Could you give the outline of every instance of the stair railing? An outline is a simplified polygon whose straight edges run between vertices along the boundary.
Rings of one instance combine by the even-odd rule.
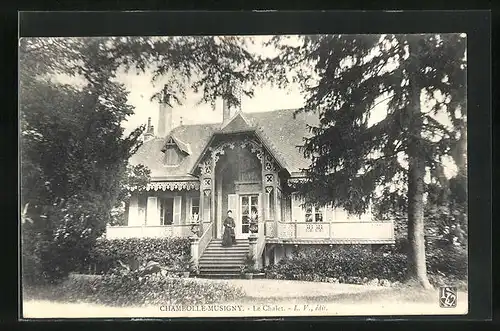
[[[200,257],[202,256],[213,237],[213,233],[212,229],[213,225],[213,222],[210,222],[203,233],[199,240],[199,244],[198,255]]]

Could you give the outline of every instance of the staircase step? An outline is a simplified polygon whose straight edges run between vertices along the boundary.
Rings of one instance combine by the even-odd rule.
[[[235,244],[231,246],[222,246],[222,239],[212,239],[206,248],[199,261],[200,278],[241,278],[241,268],[243,265],[244,259],[249,250],[249,244],[247,239],[237,239]]]
[[[208,249],[205,249],[204,253],[224,254],[237,254],[244,255],[250,250],[248,249],[238,249],[228,250],[212,249],[206,248]]]
[[[220,269],[228,268],[231,269],[235,269],[239,268],[244,264],[240,263],[227,263],[215,264],[209,263],[205,263],[203,264],[199,264],[200,269],[215,269],[213,270]]]
[[[221,256],[204,256],[198,260],[201,262],[204,261],[209,261],[213,263],[219,262],[232,261],[238,261],[238,263],[241,263],[244,259],[243,257],[237,256],[231,256],[227,257]]]
[[[220,239],[213,239],[209,242],[214,243],[221,243],[224,241]],[[237,239],[236,242],[237,243],[249,243],[249,241],[247,240],[241,240]]]
[[[220,263],[225,264],[231,263],[236,264],[243,264],[243,259],[199,259],[200,263],[203,263],[218,264]]]
[[[210,273],[206,274],[200,274],[200,278],[208,278],[227,279],[240,279],[241,277],[241,275],[240,274],[230,273],[222,274],[224,273],[218,274],[213,274]]]
[[[210,255],[234,255],[245,256],[248,252],[248,250],[212,250],[206,249],[203,255],[207,254]]]
[[[231,249],[240,248],[244,247],[247,248],[250,246],[247,244],[238,244],[230,246],[224,246],[217,244],[211,244],[207,245],[207,248],[218,248]]]
[[[235,246],[231,247],[213,246],[206,246],[208,247],[204,249],[206,250],[209,249],[215,251],[236,251],[247,250],[248,252],[249,246]]]
[[[207,269],[201,270],[200,268],[200,273],[201,275],[212,274],[214,275],[219,274],[232,274],[237,275],[241,274],[241,269],[239,268],[232,269],[228,268],[223,268],[225,269]]]

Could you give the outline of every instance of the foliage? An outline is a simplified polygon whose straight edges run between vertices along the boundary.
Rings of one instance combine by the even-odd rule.
[[[255,259],[252,253],[247,253],[244,260],[242,272],[247,273],[252,273],[256,271],[255,264]]]
[[[199,102],[210,103],[214,108],[217,97],[225,97],[230,106],[238,106],[240,101],[238,96],[242,93],[248,96],[253,96],[253,82],[255,78],[255,70],[251,69],[255,59],[248,49],[249,44],[253,43],[253,38],[233,36],[185,36],[181,37],[141,37],[109,38],[110,42],[114,44],[114,54],[126,71],[147,72],[153,72],[153,82],[164,81],[162,90],[151,97],[155,99],[162,98],[169,104],[173,102],[181,104],[188,89],[203,93]]]
[[[427,200],[424,207],[425,229],[426,240],[427,244],[431,244],[435,242],[450,246],[459,245],[463,247],[467,247],[468,229],[467,219],[466,178],[462,176],[454,176],[449,179],[447,188],[436,184],[426,184]],[[405,214],[407,203],[405,196],[394,194],[390,194],[382,197],[375,202],[375,217],[381,219],[390,219],[394,220],[396,238],[399,239],[407,236],[407,218]]]
[[[90,252],[90,256],[81,272],[84,272],[90,267],[94,265],[98,273],[109,273],[120,261],[126,264],[134,266],[131,269],[135,269],[140,265],[150,261],[158,262],[162,266],[174,269],[181,269],[185,262],[190,256],[190,243],[188,238],[132,238],[128,239],[102,239],[98,240]]]
[[[171,99],[181,102],[186,88],[203,91],[202,101],[214,104],[216,97],[223,95],[229,97],[230,104],[235,105],[239,100],[235,91],[226,88],[229,82],[240,83],[245,94],[251,95],[251,90],[243,85],[252,78],[248,71],[250,57],[241,38],[235,37],[172,37],[158,38],[122,37],[124,38],[102,37],[96,38],[22,38],[19,45],[20,75],[21,163],[21,204],[26,207],[23,225],[23,269],[33,280],[48,277],[62,277],[77,266],[52,257],[64,255],[71,261],[82,259],[77,255],[87,254],[95,241],[103,233],[106,223],[122,224],[130,188],[143,186],[150,175],[144,167],[129,168],[127,161],[140,146],[144,125],[125,136],[121,125],[133,112],[133,107],[127,103],[127,92],[122,84],[117,82],[117,74],[121,69],[144,71],[152,68],[155,81],[161,76],[167,79],[163,92],[168,103]],[[74,78],[75,84],[65,84],[54,81],[60,78]]]
[[[159,273],[142,277],[133,273],[124,276],[112,275],[103,276],[91,275],[72,275],[61,284],[47,288],[42,292],[38,291],[37,299],[56,300],[66,302],[72,302],[76,301],[114,306],[162,305],[169,304],[200,304],[219,303],[237,299],[242,297],[244,293],[241,289],[222,282],[206,282],[198,279],[165,277]],[[34,296],[30,292],[28,296]]]
[[[126,172],[128,160],[141,144],[142,126],[125,137],[121,122],[133,113],[133,107],[127,104],[127,93],[122,85],[115,81],[117,65],[108,57],[105,43],[100,39],[89,39],[27,38],[20,41],[20,110],[21,132],[21,204],[26,207],[25,214],[31,221],[23,223],[23,268],[25,276],[33,281],[52,280],[64,277],[69,272],[79,267],[78,262],[85,258],[96,239],[102,235],[106,225],[111,219],[110,211],[120,203],[119,199],[123,189],[121,178]],[[53,80],[54,75],[80,75],[82,86],[58,83]]]
[[[311,159],[311,166],[306,170],[307,180],[295,186],[308,203],[333,204],[359,215],[367,209],[377,190],[382,187],[388,200],[402,193],[407,195],[407,209],[410,277],[415,278],[426,288],[429,284],[426,276],[423,226],[424,206],[424,179],[426,171],[443,186],[443,163],[448,157],[454,160],[461,175],[466,174],[466,87],[466,37],[458,34],[389,35],[327,35],[301,36],[297,45],[287,44],[286,37],[277,36],[269,42],[279,49],[278,56],[261,60],[264,78],[281,86],[287,85],[291,79],[300,83],[307,96],[306,104],[298,111],[315,112],[320,117],[319,126],[309,126],[312,136],[306,139],[303,147],[304,155]],[[406,189],[400,192],[399,188],[403,183]],[[376,110],[384,115],[376,118]],[[394,203],[401,203],[399,198]]]
[[[364,279],[385,279],[391,282],[405,282],[408,270],[404,244],[397,247],[386,247],[375,252],[355,246],[344,248],[331,249],[327,248],[316,248],[304,249],[290,257],[284,259],[266,269],[266,274],[268,278],[304,280],[312,280],[316,278],[335,278],[342,283],[359,283]],[[465,280],[467,276],[467,255],[465,251],[458,249],[452,252],[441,250],[429,250],[427,259],[428,269],[434,280],[440,277],[447,279]]]
[[[126,225],[127,215],[127,207],[131,196],[131,192],[135,190],[144,190],[150,181],[150,175],[151,171],[146,167],[141,164],[137,165],[132,165],[128,164],[125,172],[121,173],[119,186],[120,188],[117,199],[118,202],[111,211],[111,217],[109,223],[111,225]]]

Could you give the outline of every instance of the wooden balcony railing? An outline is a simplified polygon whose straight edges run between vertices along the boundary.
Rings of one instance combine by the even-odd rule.
[[[394,227],[392,221],[357,221],[323,222],[278,222],[276,227],[275,221],[266,221],[266,238],[305,240],[323,239],[328,240],[351,240],[363,242],[366,241],[394,241]]]

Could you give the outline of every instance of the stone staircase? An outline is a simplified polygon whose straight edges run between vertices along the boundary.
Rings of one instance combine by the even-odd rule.
[[[199,260],[199,265],[200,277],[209,278],[241,278],[241,268],[244,264],[245,257],[249,250],[249,244],[247,239],[237,239],[236,244],[230,247],[222,247],[222,239],[212,239]]]

